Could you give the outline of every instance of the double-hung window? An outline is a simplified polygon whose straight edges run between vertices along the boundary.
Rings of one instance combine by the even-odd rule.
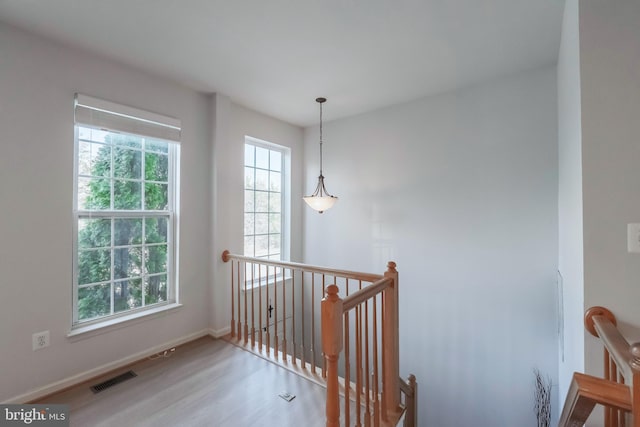
[[[286,231],[288,227],[289,152],[288,148],[249,137],[245,137],[244,186],[244,255],[253,257],[279,260],[288,258],[288,236]]]
[[[177,302],[176,276],[176,232],[177,186],[180,131],[180,122],[175,119],[78,94],[75,103],[74,230],[74,248],[73,325],[78,326],[95,323]]]

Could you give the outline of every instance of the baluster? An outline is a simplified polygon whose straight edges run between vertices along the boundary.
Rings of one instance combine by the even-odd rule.
[[[283,338],[281,344],[281,350],[282,358],[285,363],[287,362],[287,342],[286,313],[286,286],[285,277],[286,269],[282,268],[282,302],[283,334]]]
[[[345,312],[343,316],[344,316],[344,349],[345,371],[344,379],[345,391],[344,407],[345,413],[345,426],[350,426],[350,398],[349,400],[350,392],[350,356],[349,351],[350,347],[349,342],[349,312]]]
[[[610,358],[609,360],[610,366],[610,373],[611,377],[614,382],[618,380],[617,366],[614,361]],[[614,426],[619,427],[618,414],[618,410],[611,408],[611,425]]]
[[[295,316],[296,311],[295,306],[295,270],[291,269],[291,290],[292,312],[292,344],[291,348],[292,352],[292,357],[293,365],[296,366],[297,364],[297,352],[296,339]]]
[[[626,419],[625,413],[622,409],[618,409],[618,416],[620,420],[620,427],[625,427],[627,422]],[[620,384],[624,384],[624,376],[622,376],[622,372],[618,372],[618,381]],[[630,386],[630,389],[633,389],[633,386]]]
[[[383,403],[381,406],[381,415],[383,420],[388,421],[388,416],[387,405],[384,404],[385,400],[385,391],[384,382],[387,377],[387,362],[388,364],[385,339],[385,333],[381,333],[381,346],[382,370],[382,374],[383,386],[380,392],[380,399]],[[381,295],[381,324],[384,332],[384,330],[386,324],[385,317],[385,294],[384,291]]]
[[[312,272],[311,275],[312,281],[311,308],[312,312],[311,317],[311,345],[310,358],[312,362],[312,369],[314,374],[316,374],[316,369],[317,365],[316,361],[315,344],[315,331],[316,333],[315,326],[315,273]]]
[[[325,283],[325,275],[326,274],[322,273],[322,292],[323,298],[326,294]]]
[[[640,377],[640,343],[636,342],[630,346],[630,350],[631,358],[630,365],[633,370],[632,377],[627,379],[630,389],[636,389],[639,387]],[[634,409],[630,418],[630,426],[636,427],[640,425],[640,415],[639,411],[640,405],[640,393],[632,393],[632,406]]]
[[[270,333],[270,319],[272,310],[268,309],[267,311],[266,326],[266,338],[267,356],[269,357],[271,356]],[[266,299],[268,304],[271,309],[269,290],[269,267],[267,264],[266,269]],[[274,271],[275,273],[275,266]]]
[[[361,305],[355,306],[355,318],[356,340],[355,344],[356,346],[356,355],[355,359],[356,363],[355,370],[356,368],[356,385],[355,389],[356,407],[356,427],[361,427],[361,406],[362,384],[362,332]]]
[[[247,288],[246,265],[246,261],[244,264],[245,277],[244,278],[244,344],[246,345],[248,342],[249,335],[248,334],[248,303]]]
[[[279,347],[278,324],[278,312],[277,281],[277,267],[274,267],[274,315],[273,326],[274,324],[274,356],[277,361],[279,352]]]
[[[322,363],[321,372],[322,378],[327,378],[327,368],[326,364],[325,351],[323,347],[322,356]],[[322,294],[324,297],[325,293],[325,274],[322,274]]]
[[[620,427],[625,427],[626,422],[625,417],[625,412],[621,410],[618,410],[619,424]],[[622,372],[618,372],[618,382],[622,384],[625,384],[624,375],[623,377]]]
[[[380,411],[379,390],[378,355],[377,309],[377,295],[372,298],[373,315],[372,319],[373,325],[373,334],[372,338],[373,342],[373,346],[372,350],[373,354],[373,387],[374,411],[373,415],[374,419],[374,427],[379,427],[380,416],[379,409]]]
[[[302,331],[301,336],[301,363],[302,369],[306,369],[305,340],[306,331],[305,330],[305,301],[304,297],[305,281],[305,273],[302,269],[301,274],[301,324],[302,322],[301,331]]]
[[[241,325],[241,300],[240,295],[241,291],[241,287],[240,283],[241,279],[240,272],[240,262],[239,260],[236,264],[237,270],[238,283],[237,290],[237,310],[238,314],[237,325],[237,340],[240,341],[241,339],[242,334]]]
[[[258,289],[259,301],[259,320],[258,318],[259,326],[259,337],[258,342],[259,348],[259,352],[263,352],[263,326],[262,319],[263,321],[262,302],[262,265],[258,263],[258,279],[259,285]]]
[[[231,331],[230,335],[231,337],[235,337],[235,312],[234,289],[234,263],[236,262],[232,260],[231,267],[231,311],[232,309],[231,318]]]
[[[611,374],[610,370],[611,362],[609,352],[605,347],[604,352],[604,378],[607,380],[611,380]],[[604,425],[606,427],[613,427],[612,421],[613,417],[612,418],[613,409],[605,405],[604,410],[604,420],[605,418]]]
[[[255,296],[255,264],[251,262],[251,348],[254,349],[255,347],[255,306],[254,302]]]
[[[366,411],[365,414],[365,427],[370,427],[371,423],[370,400],[371,394],[369,370],[369,322],[368,303],[367,299],[365,302],[365,313],[364,317],[365,325],[365,372],[365,389],[366,387],[365,404]]]

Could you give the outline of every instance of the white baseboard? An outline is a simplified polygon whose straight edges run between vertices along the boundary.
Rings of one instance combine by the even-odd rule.
[[[32,401],[75,385],[91,379],[111,371],[166,350],[208,335],[212,335],[216,337],[211,329],[205,329],[142,351],[118,360],[55,382],[14,397],[1,403],[4,404],[19,404]]]
[[[228,326],[227,327],[220,329],[217,330],[211,329],[208,330],[210,335],[215,338],[220,338],[224,336],[229,334],[231,332],[231,328],[232,327]]]

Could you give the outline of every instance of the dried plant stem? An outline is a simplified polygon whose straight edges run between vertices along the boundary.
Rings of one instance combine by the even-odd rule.
[[[537,417],[538,427],[550,427],[551,413],[551,391],[552,383],[550,377],[545,379],[537,368],[534,369],[535,381],[535,402],[534,409]]]

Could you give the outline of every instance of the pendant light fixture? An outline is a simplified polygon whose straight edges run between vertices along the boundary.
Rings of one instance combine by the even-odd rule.
[[[330,208],[335,204],[338,198],[328,193],[324,184],[324,177],[322,173],[322,146],[323,142],[322,135],[322,105],[327,99],[320,97],[316,99],[320,106],[320,173],[318,179],[318,183],[313,194],[309,196],[303,197],[304,201],[313,209],[321,213]]]

